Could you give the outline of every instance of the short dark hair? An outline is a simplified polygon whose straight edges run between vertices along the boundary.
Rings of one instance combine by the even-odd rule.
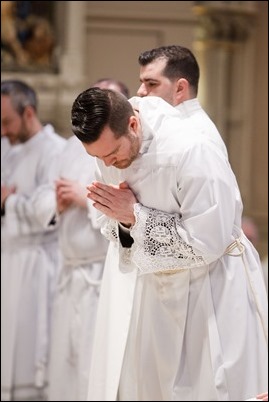
[[[92,143],[98,140],[103,129],[107,126],[114,132],[116,139],[128,133],[128,127],[129,119],[134,113],[131,105],[125,96],[118,92],[112,90],[93,87],[82,92],[75,100],[72,106],[71,113],[72,130],[79,140],[85,143]]]
[[[167,61],[166,65],[163,71],[163,75],[171,80],[182,78],[186,79],[197,95],[198,90],[198,86],[200,73],[198,63],[195,57],[191,51],[187,48],[182,46],[176,45],[171,45],[169,46],[164,46],[145,51],[140,54],[138,61],[141,66],[145,66],[158,59],[166,59]]]
[[[34,89],[24,82],[19,80],[3,80],[1,83],[1,95],[5,95],[10,96],[12,105],[19,115],[22,115],[26,107],[31,106],[37,113],[37,108],[38,104],[37,97],[36,93]]]

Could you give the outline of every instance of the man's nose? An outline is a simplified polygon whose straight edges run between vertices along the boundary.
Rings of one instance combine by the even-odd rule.
[[[137,96],[143,97],[148,95],[147,94],[146,86],[142,83],[138,89],[137,92]]]
[[[111,166],[116,162],[116,158],[113,156],[109,157],[107,157],[103,158],[103,161],[107,167]]]

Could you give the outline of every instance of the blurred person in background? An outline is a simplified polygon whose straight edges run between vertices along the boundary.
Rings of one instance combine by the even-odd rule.
[[[259,230],[257,225],[254,220],[250,217],[246,216],[243,216],[242,219],[242,229],[246,236],[252,243],[255,247],[257,247],[259,240]]]
[[[114,90],[121,93],[127,98],[129,98],[130,94],[129,88],[126,85],[126,84],[121,81],[109,78],[102,78],[98,80],[91,86],[94,87],[98,87],[102,89],[104,88]]]
[[[48,173],[51,165],[62,150],[66,142],[61,136],[56,133],[51,125],[43,125],[38,117],[37,104],[37,95],[34,89],[24,82],[17,80],[6,80],[1,82],[1,135],[8,139],[9,144],[2,163],[1,202],[2,228],[1,237],[1,400],[44,400],[46,396],[48,352],[51,314],[51,303],[56,280],[59,254],[57,239],[57,229],[52,221],[45,230],[39,223],[33,207],[34,197],[39,188],[48,182]]]
[[[254,219],[248,216],[243,216],[242,219],[242,229],[246,236],[252,243],[255,247],[257,247],[259,240],[259,231],[258,226],[254,220]],[[264,279],[267,292],[268,294],[268,255],[267,255],[262,259],[261,263],[261,267],[262,265]]]
[[[38,214],[42,218],[40,222],[46,229],[53,219],[59,226],[59,245],[62,258],[60,273],[52,309],[52,330],[50,348],[48,401],[85,401],[87,396],[88,377],[91,360],[92,345],[99,294],[108,242],[101,233],[99,224],[93,218],[92,213],[91,202],[87,197],[87,191],[86,187],[95,177],[95,159],[88,155],[78,138],[74,135],[69,138],[63,151],[52,168],[50,174],[50,184],[44,187],[36,198],[34,206]],[[125,84],[117,80],[106,78],[97,81],[91,86],[107,88],[120,92],[127,96],[129,92]]]

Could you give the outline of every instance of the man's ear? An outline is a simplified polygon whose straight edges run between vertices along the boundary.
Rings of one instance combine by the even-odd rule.
[[[137,116],[133,115],[131,117],[130,115],[129,122],[129,126],[133,131],[137,132],[137,128],[139,123],[138,124],[138,120],[139,118]]]
[[[187,100],[190,99],[190,85],[188,81],[184,78],[181,78],[177,80],[176,95],[176,104],[182,103],[182,102]]]
[[[177,93],[184,93],[184,94],[189,91],[189,83],[185,78],[181,78],[177,80]]]
[[[36,113],[32,106],[30,105],[29,105],[25,107],[23,114],[27,119],[32,118]]]

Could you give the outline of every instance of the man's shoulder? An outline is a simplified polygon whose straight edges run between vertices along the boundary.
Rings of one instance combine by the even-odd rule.
[[[65,138],[60,134],[56,132],[54,128],[51,124],[48,124],[43,127],[43,131],[46,136],[46,139],[55,144],[56,146],[63,147],[66,145],[67,141],[67,139]]]
[[[173,106],[160,97],[156,96],[151,96],[141,97],[135,96],[131,98],[130,97],[129,101],[133,107],[133,108],[138,110],[143,113],[151,113],[153,112],[162,113],[165,111],[170,113],[173,115],[179,115],[178,110]]]

